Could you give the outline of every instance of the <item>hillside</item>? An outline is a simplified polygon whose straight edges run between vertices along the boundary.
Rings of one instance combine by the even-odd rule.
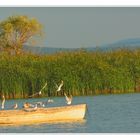
[[[93,46],[95,47],[79,48],[62,48],[46,47],[30,46],[25,45],[23,49],[25,50],[23,51],[31,52],[37,54],[51,54],[59,52],[74,51],[82,49],[89,51],[106,51],[115,50],[119,48],[123,48],[132,49],[140,48],[140,38],[136,38],[132,39],[127,39],[121,40],[113,43],[102,45],[97,47]]]

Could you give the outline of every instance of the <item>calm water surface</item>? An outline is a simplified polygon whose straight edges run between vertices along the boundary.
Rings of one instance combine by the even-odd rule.
[[[17,126],[6,126],[0,127],[0,133],[140,133],[140,94],[125,94],[123,95],[118,95],[94,96],[78,97],[74,97],[73,104],[84,103],[88,104],[88,111],[87,111],[85,120],[71,123],[56,123],[50,124],[52,123],[41,124],[37,125],[37,124],[33,125]],[[6,105],[7,109],[11,106],[16,102],[22,107],[23,102],[27,101],[31,102],[42,101],[47,101],[47,97],[42,99],[33,99],[23,100],[25,99],[19,100],[7,100]],[[54,102],[54,103],[47,105],[50,106],[60,106],[65,105],[65,101],[64,97],[60,97],[56,98],[53,98]]]

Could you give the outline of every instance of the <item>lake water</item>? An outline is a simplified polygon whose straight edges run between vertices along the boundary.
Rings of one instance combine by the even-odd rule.
[[[55,123],[51,124],[51,123],[46,124],[18,126],[8,126],[0,127],[0,133],[140,133],[140,94],[122,94],[120,95],[112,95],[90,96],[78,97],[74,97],[73,102],[73,104],[84,103],[88,104],[88,111],[87,111],[85,120],[72,123]],[[12,105],[16,102],[22,107],[23,102],[29,101],[27,102],[45,101],[48,99],[46,98],[34,99],[11,100],[7,100],[6,105],[7,108]],[[60,106],[65,105],[65,99],[66,98],[62,97],[55,98],[51,98],[54,100],[54,103],[47,105],[50,106]]]

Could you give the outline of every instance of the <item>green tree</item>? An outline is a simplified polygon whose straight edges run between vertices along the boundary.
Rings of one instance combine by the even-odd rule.
[[[20,53],[22,49],[23,44],[27,43],[32,42],[38,37],[42,35],[42,25],[34,18],[30,18],[26,16],[12,16],[7,19],[1,22],[0,23],[0,46],[1,50],[11,51],[15,53],[16,54]]]

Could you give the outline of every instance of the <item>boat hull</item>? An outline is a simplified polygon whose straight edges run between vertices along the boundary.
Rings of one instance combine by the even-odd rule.
[[[0,111],[0,125],[5,124],[14,124],[12,125],[21,124],[26,124],[43,123],[51,122],[68,121],[80,120],[84,119],[86,111],[86,104],[81,104],[79,105],[73,105],[60,107],[44,108],[39,108],[35,111],[31,112],[30,111],[28,112],[24,110],[6,110]]]

